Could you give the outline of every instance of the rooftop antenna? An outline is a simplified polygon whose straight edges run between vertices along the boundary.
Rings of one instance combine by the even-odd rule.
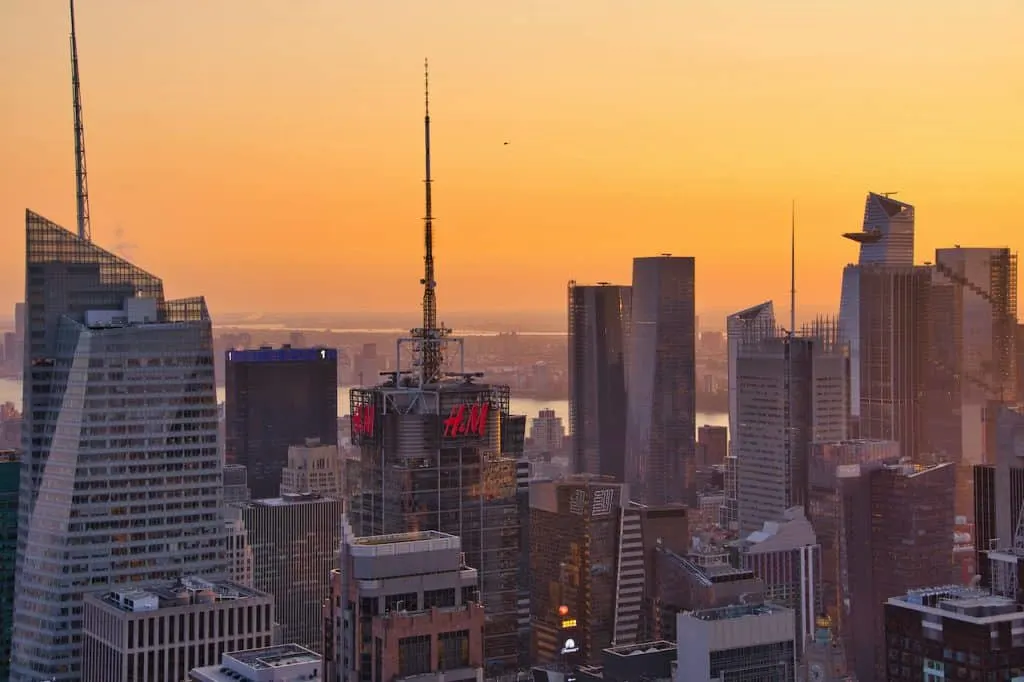
[[[795,277],[795,198],[791,204],[791,279],[790,302],[791,306],[790,325],[791,334],[795,332],[795,308],[796,300]]]
[[[451,332],[437,322],[436,286],[433,255],[431,149],[430,138],[429,89],[429,65],[426,58],[424,62],[425,104],[424,131],[425,153],[425,176],[424,180],[425,194],[424,237],[425,250],[424,259],[424,275],[420,282],[424,287],[422,307],[423,311],[422,328],[411,330],[411,335],[419,341],[420,369],[421,383],[431,383],[440,379],[443,357],[442,348],[443,338]]]
[[[892,191],[888,192],[882,192],[881,195],[886,198],[889,198],[898,194],[900,192],[898,191]]]
[[[74,0],[69,0],[70,18],[70,42],[72,75],[74,122],[76,174],[77,223],[78,235],[81,240],[91,241],[91,230],[89,210],[87,174],[84,128],[82,109],[77,46],[75,27],[75,17]]]

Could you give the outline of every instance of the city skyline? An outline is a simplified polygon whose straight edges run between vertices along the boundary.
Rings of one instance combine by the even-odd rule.
[[[107,0],[81,6],[78,24],[94,237],[98,243],[122,251],[186,289],[208,291],[214,315],[260,300],[268,311],[305,291],[303,309],[410,311],[419,296],[419,282],[410,274],[373,293],[344,295],[386,263],[403,273],[417,272],[421,206],[418,111],[422,55],[434,61],[435,170],[443,191],[437,208],[439,309],[452,311],[502,307],[560,309],[567,280],[626,282],[631,265],[616,234],[628,224],[631,256],[668,252],[699,258],[699,307],[738,309],[750,304],[750,283],[758,282],[758,299],[785,300],[789,199],[797,198],[798,303],[813,309],[836,306],[839,285],[833,273],[856,256],[839,235],[858,227],[864,190],[894,191],[919,209],[916,260],[959,241],[954,229],[969,223],[974,244],[1009,246],[1024,205],[1011,180],[1023,135],[1015,124],[1022,100],[1005,85],[1024,50],[1011,39],[1024,8],[996,1],[966,13],[953,2],[885,7],[887,22],[878,22],[873,1],[852,8],[768,7],[745,2],[726,7],[651,7],[622,20],[605,3],[574,14],[571,4],[525,12],[460,3],[398,12],[312,3],[283,10],[268,4],[232,13],[230,2],[214,13],[203,7]],[[0,9],[0,62],[4,89],[20,104],[0,111],[0,140],[9,153],[0,173],[0,252],[17,254],[20,216],[26,204],[64,224],[73,224],[74,202],[66,7],[18,0]],[[0,259],[0,307],[13,302],[23,282],[17,259]],[[514,277],[517,296],[488,302],[480,278]],[[388,250],[359,237],[385,231],[400,236]],[[370,44],[359,27],[380,27],[386,19],[393,24]],[[446,27],[419,37],[412,30],[430,20]],[[293,265],[265,279],[264,270],[280,258]],[[701,40],[678,41],[672,26],[684,26]],[[894,139],[900,140],[900,153],[877,153]],[[864,98],[900,104],[864,109]],[[281,226],[300,238],[280,240]],[[347,257],[339,276],[337,254]]]

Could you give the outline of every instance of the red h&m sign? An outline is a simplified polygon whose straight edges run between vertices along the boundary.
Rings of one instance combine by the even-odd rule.
[[[443,437],[450,438],[465,436],[485,436],[489,409],[489,403],[484,402],[479,404],[462,404],[453,407],[449,415],[443,422]]]
[[[371,436],[374,434],[375,416],[375,407],[372,405],[363,405],[354,410],[352,416],[352,431],[353,435]]]

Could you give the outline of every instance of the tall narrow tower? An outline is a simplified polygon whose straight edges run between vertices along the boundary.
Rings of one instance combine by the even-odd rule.
[[[425,59],[425,106],[424,129],[425,155],[425,177],[424,181],[425,193],[424,236],[425,243],[424,266],[424,276],[420,283],[424,286],[422,307],[423,319],[421,328],[411,330],[411,334],[418,342],[418,357],[421,384],[433,383],[439,380],[442,372],[443,354],[443,339],[451,332],[437,321],[436,284],[434,272],[433,247],[433,234],[430,119],[429,106],[429,64]]]
[[[70,18],[70,41],[72,76],[75,143],[77,230],[79,238],[87,241],[91,239],[85,142],[76,36],[74,0],[69,0]]]

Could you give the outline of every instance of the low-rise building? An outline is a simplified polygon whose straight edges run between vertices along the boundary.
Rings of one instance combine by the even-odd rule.
[[[271,595],[231,582],[187,577],[164,585],[87,595],[84,600],[82,682],[124,682],[146,680],[183,680],[192,668],[214,664],[226,652],[269,646],[272,642],[274,627],[274,601]]]
[[[287,644],[278,646],[243,651],[222,655],[220,664],[191,669],[188,679],[192,682],[308,682],[322,679],[323,662],[321,656],[310,650],[295,644]]]

